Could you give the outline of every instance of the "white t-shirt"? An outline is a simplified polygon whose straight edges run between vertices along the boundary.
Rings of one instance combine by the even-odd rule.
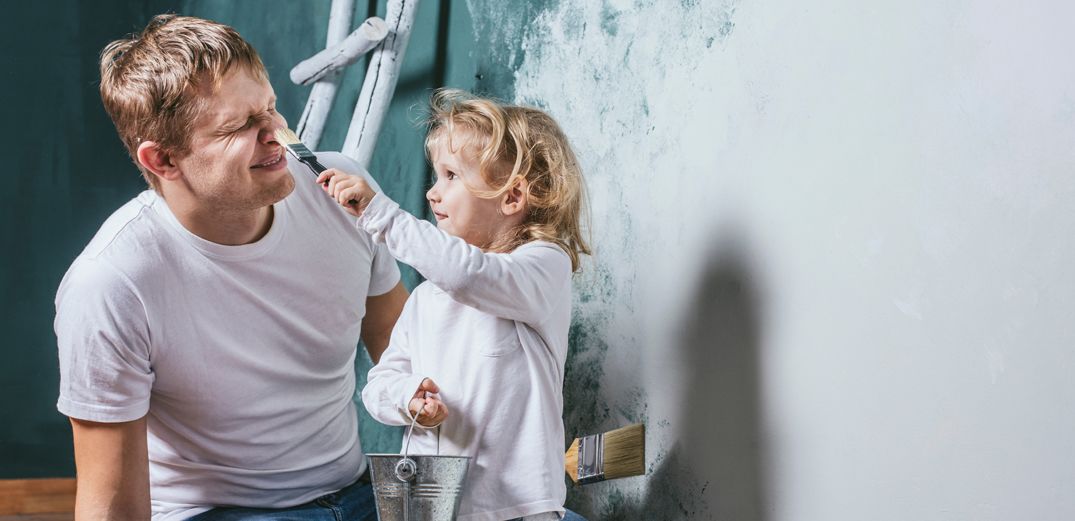
[[[562,514],[565,497],[563,402],[562,393],[571,309],[571,262],[565,251],[552,242],[530,242],[509,253],[486,253],[402,211],[382,193],[377,195],[357,222],[399,260],[410,265],[428,279],[411,294],[380,362],[370,370],[367,386],[362,391],[363,403],[374,418],[389,425],[409,424],[407,405],[423,378],[430,377],[437,385],[450,414],[439,428],[415,431],[409,449],[412,453],[473,456],[459,510],[460,521],[498,521],[544,513]]]
[[[66,273],[57,294],[55,329],[58,339],[61,376],[58,409],[69,417],[100,422],[124,422],[147,416],[151,492],[154,520],[183,519],[213,506],[232,505],[276,508],[299,504],[349,485],[366,469],[357,431],[354,362],[367,297],[386,293],[399,282],[399,270],[387,251],[355,228],[354,220],[319,189],[306,165],[291,161],[289,165],[297,183],[294,192],[275,205],[272,227],[260,241],[242,246],[224,246],[201,239],[184,228],[155,191],[145,191],[118,210],[106,222]],[[318,157],[327,166],[354,173],[363,172],[355,163],[340,154],[324,153]]]

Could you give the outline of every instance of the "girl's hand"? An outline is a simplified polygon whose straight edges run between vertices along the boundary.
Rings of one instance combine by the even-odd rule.
[[[436,395],[439,391],[439,387],[429,378],[425,378],[422,382],[409,403],[409,410],[412,417],[417,415],[417,423],[425,427],[435,427],[441,424],[448,416],[448,410],[445,404]]]
[[[323,190],[332,197],[352,215],[359,217],[376,194],[362,176],[351,175],[335,169],[327,169],[319,175],[316,181],[322,186]]]

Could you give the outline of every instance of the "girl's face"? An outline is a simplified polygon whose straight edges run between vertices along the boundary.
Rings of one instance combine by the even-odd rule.
[[[435,183],[427,192],[426,196],[437,222],[438,228],[452,235],[462,238],[469,244],[482,248],[491,244],[493,240],[513,226],[516,220],[504,215],[500,207],[500,198],[488,199],[477,197],[467,189],[486,190],[492,189],[480,176],[478,162],[468,153],[469,147],[460,146],[452,150],[445,135],[436,141],[430,151],[430,155],[435,173]],[[454,144],[466,143],[466,140],[454,140]]]

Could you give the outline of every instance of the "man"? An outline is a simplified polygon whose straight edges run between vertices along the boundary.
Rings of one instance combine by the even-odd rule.
[[[303,164],[289,162],[273,131],[286,125],[274,108],[275,97],[257,52],[230,27],[195,18],[160,15],[141,34],[106,46],[101,59],[101,96],[125,146],[151,187],[113,214],[66,273],[56,298],[61,381],[58,409],[71,418],[78,475],[76,519],[199,519],[376,519],[353,404],[355,347],[360,337],[376,362],[407,297],[393,259],[353,226],[353,220],[319,189]],[[361,169],[340,154],[321,154],[327,166],[353,172]]]

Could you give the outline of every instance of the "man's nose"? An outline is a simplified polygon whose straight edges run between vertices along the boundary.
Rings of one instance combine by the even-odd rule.
[[[261,122],[261,126],[258,137],[259,141],[263,144],[269,144],[276,143],[275,130],[282,128],[286,128],[286,122],[282,116],[277,115],[276,117],[267,118]]]

